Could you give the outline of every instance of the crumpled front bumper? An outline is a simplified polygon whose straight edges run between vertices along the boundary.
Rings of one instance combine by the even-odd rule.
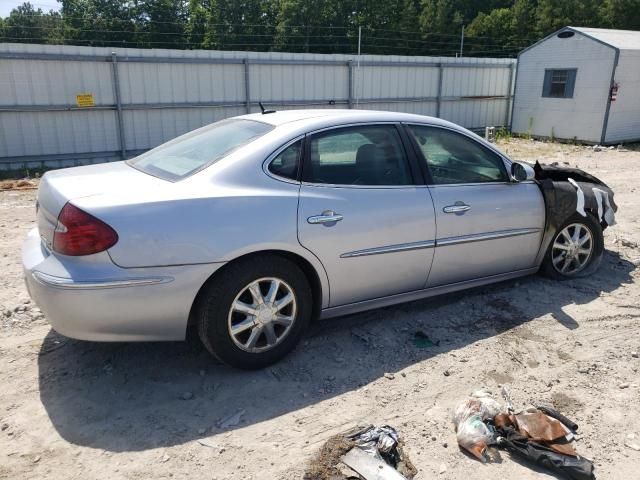
[[[191,307],[199,290],[206,281],[223,263],[180,266],[127,269],[119,267],[112,262],[107,252],[84,257],[70,257],[50,253],[43,245],[37,228],[30,231],[23,245],[22,258],[26,285],[31,297],[43,312],[53,328],[61,334],[75,339],[98,341],[152,341],[184,339]]]

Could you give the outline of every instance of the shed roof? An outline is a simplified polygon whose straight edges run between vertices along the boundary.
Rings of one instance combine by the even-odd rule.
[[[521,51],[518,56],[534,48],[549,39],[565,31],[573,31],[617,50],[640,50],[640,31],[604,29],[581,27],[575,27],[567,26],[543,38]]]
[[[576,27],[567,27],[567,28],[578,32],[619,49],[634,50],[640,50],[640,31],[622,30]]]

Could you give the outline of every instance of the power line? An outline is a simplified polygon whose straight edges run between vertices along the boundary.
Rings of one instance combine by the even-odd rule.
[[[195,47],[202,48],[202,44],[184,41],[177,44],[164,41],[128,40],[124,39],[118,40],[93,39],[59,38],[55,40],[67,44],[76,44],[126,46],[130,48],[139,48],[146,45],[162,45],[172,47],[180,46],[188,48]],[[271,43],[239,42],[224,42],[224,47],[237,47],[241,49],[252,47],[272,48],[275,46]],[[310,43],[293,47],[298,50],[309,47],[326,47],[352,49],[354,45],[342,43]],[[457,52],[457,49],[453,47],[436,50],[423,48],[408,47],[409,50],[419,50],[424,52],[426,49],[429,56],[449,56]],[[373,50],[401,50],[406,51],[407,47],[389,45],[373,44],[364,44],[363,47],[367,47]],[[482,50],[469,52],[474,55],[481,54],[491,54],[496,57],[513,57],[503,50],[497,50]],[[9,40],[46,41],[47,37],[29,37],[3,36],[0,40]],[[354,53],[350,51],[347,53]]]
[[[399,33],[403,33],[421,35],[431,35],[444,36],[458,38],[460,37],[460,33],[433,33],[421,31],[414,31],[398,30],[386,29],[375,27],[364,27],[369,30],[380,31],[385,31]],[[520,40],[534,41],[538,41],[541,37],[516,37]],[[495,37],[483,36],[478,36],[474,35],[474,38],[493,38]],[[465,41],[469,37],[465,36]]]
[[[251,23],[210,23],[205,20],[204,25],[209,26],[240,27],[254,27],[278,29],[296,29],[298,28],[311,30],[315,29],[330,30],[351,30],[357,36],[357,25],[347,26],[305,25],[270,24],[266,23],[257,24]],[[390,32],[397,34],[408,34],[428,36],[448,37],[459,38],[459,33],[448,33],[426,32],[392,29],[386,29],[382,28],[365,26],[363,29],[371,31]],[[22,16],[41,17],[48,17],[52,19],[62,21],[75,19],[93,22],[101,18],[68,15],[52,16],[44,14],[26,14]],[[141,23],[148,24],[176,25],[185,26],[190,24],[187,17],[184,21],[164,21],[144,19]],[[132,17],[127,19],[114,17],[104,19],[114,22],[135,22],[136,18]],[[540,40],[540,37],[510,37],[514,40],[520,40],[528,42]],[[482,38],[495,40],[495,37],[475,35],[465,36],[465,42],[469,38]]]
[[[164,36],[183,36],[191,34],[187,31],[177,32],[159,32],[140,29],[125,30],[103,29],[83,29],[71,28],[75,32],[81,32],[115,34],[145,35]],[[422,40],[404,39],[400,37],[376,37],[366,36],[365,40],[379,40],[391,42],[419,44],[425,47],[442,46],[456,46],[460,43],[456,41],[438,41]],[[301,39],[326,38],[328,35],[311,35],[286,33],[260,34],[249,32],[229,32],[226,34],[230,36],[263,37],[271,37],[275,40],[289,39],[296,38]],[[470,46],[483,47],[499,47],[503,49],[522,49],[528,45],[518,45],[511,43],[493,44],[487,43],[474,37],[466,37],[465,39]],[[54,31],[58,27],[44,25],[42,26],[22,26],[8,27],[8,29],[24,30],[43,30]],[[356,41],[356,37],[340,36],[336,36],[335,39],[350,39]],[[423,47],[401,46],[397,48],[416,49],[422,49]],[[257,44],[255,45],[269,45],[274,42]]]

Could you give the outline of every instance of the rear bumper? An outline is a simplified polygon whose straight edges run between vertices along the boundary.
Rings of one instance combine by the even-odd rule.
[[[210,275],[223,265],[222,263],[198,265],[128,269],[120,268],[113,263],[106,252],[86,257],[69,257],[51,254],[43,247],[38,230],[34,228],[28,235],[23,246],[22,256],[25,279],[30,296],[41,309],[54,329],[65,336],[82,340],[101,341],[152,341],[184,339],[191,307],[199,290]]]

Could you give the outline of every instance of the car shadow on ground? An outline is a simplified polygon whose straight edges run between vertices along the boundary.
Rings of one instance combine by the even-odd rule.
[[[65,440],[74,444],[117,452],[142,450],[179,444],[271,419],[359,388],[383,376],[385,372],[396,372],[408,366],[501,333],[550,313],[567,329],[579,329],[580,325],[567,312],[567,306],[585,304],[632,281],[633,264],[623,259],[616,253],[607,251],[599,271],[587,278],[558,282],[535,276],[350,316],[317,322],[294,353],[270,368],[251,372],[239,371],[215,363],[198,342],[108,344],[74,341],[51,331],[43,341],[38,360],[41,400],[55,428]],[[415,339],[418,330],[430,338]],[[535,332],[535,321],[529,327]]]

